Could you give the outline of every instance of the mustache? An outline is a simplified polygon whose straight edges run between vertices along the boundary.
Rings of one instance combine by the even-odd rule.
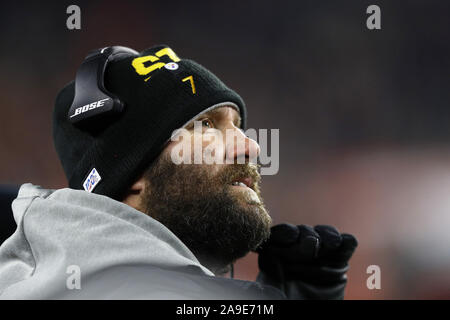
[[[251,178],[255,188],[259,186],[261,180],[261,176],[259,172],[260,165],[252,163],[248,163],[244,164],[230,164],[225,166],[220,172],[219,177],[222,183],[227,184],[231,184],[232,182],[242,178]]]

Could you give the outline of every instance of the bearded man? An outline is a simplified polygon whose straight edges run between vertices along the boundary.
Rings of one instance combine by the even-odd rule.
[[[0,246],[0,299],[339,299],[343,298],[349,260],[357,244],[356,239],[348,234],[340,234],[334,227],[283,224],[271,227],[271,219],[264,205],[260,191],[261,178],[255,161],[260,151],[258,143],[244,134],[247,113],[241,97],[205,68],[193,61],[179,58],[171,48],[161,45],[139,52],[123,47],[108,47],[94,51],[87,56],[77,73],[76,78],[61,90],[56,100],[53,121],[54,143],[69,183],[69,188],[49,190],[28,183],[23,185],[12,205],[18,230]],[[256,282],[225,278],[234,262],[251,251],[258,252],[260,272]],[[204,148],[214,149],[214,163],[206,162]],[[183,129],[182,140],[178,133],[177,129]],[[195,154],[201,146],[200,159]]]

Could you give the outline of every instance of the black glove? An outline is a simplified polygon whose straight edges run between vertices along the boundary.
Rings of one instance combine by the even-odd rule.
[[[280,224],[271,228],[271,237],[256,250],[259,254],[258,261],[260,272],[256,281],[261,283],[274,286],[283,291],[289,299],[343,299],[347,280],[346,273],[348,269],[348,262],[357,246],[357,241],[354,236],[345,233],[341,234],[333,226],[320,225],[313,227],[302,225],[296,226],[289,224]]]

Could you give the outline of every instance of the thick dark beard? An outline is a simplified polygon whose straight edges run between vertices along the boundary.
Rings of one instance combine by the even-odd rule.
[[[190,165],[186,164],[176,165],[167,157],[161,156],[145,174],[147,184],[146,191],[142,198],[141,206],[147,214],[162,223],[176,235],[193,253],[201,263],[217,274],[225,273],[229,265],[249,252],[256,249],[270,234],[271,219],[266,210],[261,197],[258,185],[260,177],[255,166],[246,164],[231,164],[222,166],[216,174],[212,173],[213,165]],[[255,183],[254,189],[261,202],[256,202],[241,191],[233,190],[232,181],[240,177],[251,177]]]

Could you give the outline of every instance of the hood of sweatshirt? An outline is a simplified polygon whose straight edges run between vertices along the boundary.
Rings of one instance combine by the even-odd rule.
[[[72,281],[78,271],[82,288],[84,279],[89,279],[100,273],[113,267],[139,266],[179,272],[184,270],[205,276],[213,276],[212,272],[200,264],[191,251],[166,227],[154,219],[123,203],[104,196],[73,189],[48,190],[28,183],[21,186],[18,196],[13,202],[12,206],[17,228],[14,234],[4,242],[0,248],[0,299],[57,299],[63,296],[76,285]]]

